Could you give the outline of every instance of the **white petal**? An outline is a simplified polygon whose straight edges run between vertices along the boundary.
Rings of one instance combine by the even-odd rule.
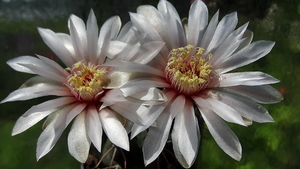
[[[145,130],[154,123],[157,118],[157,117],[161,114],[162,110],[163,112],[169,103],[171,105],[167,107],[169,108],[173,105],[173,109],[171,108],[174,112],[171,115],[173,119],[175,115],[179,113],[178,112],[173,110],[174,108],[178,108],[176,106],[174,107],[173,97],[177,94],[172,90],[170,91],[165,92],[165,95],[167,99],[167,102],[157,105],[153,105],[149,106],[146,110],[141,113],[141,118],[143,119],[144,123],[144,125],[142,125],[134,124],[132,128],[131,138],[135,137],[136,135]],[[177,99],[176,103],[180,102],[182,99],[181,100],[179,96],[179,99]],[[166,111],[170,111],[169,109]]]
[[[32,126],[48,115],[56,110],[60,107],[76,101],[76,99],[72,97],[64,97],[60,98],[44,102],[38,105],[32,107],[23,114],[17,121],[13,129],[12,135],[15,135],[20,133],[26,130],[30,127]]]
[[[191,166],[195,160],[198,150],[200,138],[199,128],[197,119],[195,115],[193,104],[189,101],[187,101],[184,107],[184,110],[176,116],[173,129],[172,132],[172,139],[173,147],[176,157],[183,167],[187,168],[191,167]]]
[[[166,82],[163,81],[163,79],[156,78],[146,79],[138,79],[137,77],[137,79],[130,81],[125,84],[120,88],[124,95],[126,97],[141,91],[146,90],[151,87],[155,87],[164,88],[170,87],[170,85]]]
[[[131,121],[140,125],[144,125],[144,123],[140,116],[139,117],[140,112],[142,112],[146,109],[145,106],[142,105],[137,103],[127,102],[120,102],[109,106],[109,107],[118,113]]]
[[[41,62],[40,60],[34,57],[30,56],[19,56],[21,57],[17,57],[12,59],[8,61],[7,62],[8,65],[15,70],[21,72],[29,73],[33,74],[37,74],[29,69],[29,68],[22,66],[22,64],[40,64]]]
[[[114,112],[106,108],[100,111],[99,116],[105,132],[110,141],[117,146],[125,150],[129,151],[129,139],[127,133],[127,132],[122,124],[119,120],[114,114]]]
[[[233,54],[236,50],[243,42],[246,39],[241,39],[248,25],[248,23],[247,23],[245,24],[237,29],[238,30],[233,31],[216,50],[214,53],[212,53],[214,57],[209,61],[213,63],[212,67],[213,66],[214,68],[216,64],[217,65],[221,63]]]
[[[39,85],[31,87],[23,88],[16,90],[9,94],[1,103],[13,101],[17,101],[26,100],[39,97],[51,95],[62,96],[71,96],[70,90],[65,86],[54,86],[45,84],[43,85]]]
[[[225,16],[219,23],[217,27],[210,43],[206,50],[204,55],[211,53],[213,53],[215,49],[217,49],[228,36],[234,29],[235,28],[238,21],[236,12],[235,12]]]
[[[283,100],[281,93],[272,87],[268,85],[262,85],[260,86],[236,86],[223,88],[224,91],[245,97],[249,98],[254,101],[256,102],[268,104],[273,103],[277,103]]]
[[[76,59],[75,55],[75,51],[72,43],[71,36],[69,34],[63,33],[57,33],[55,34],[59,37],[63,44],[69,52],[73,59],[74,60],[76,60],[75,57]],[[71,64],[70,66],[72,66]]]
[[[198,41],[203,38],[204,33],[208,22],[208,10],[206,6],[202,1],[198,0],[196,0],[191,6],[189,13],[188,22],[188,44],[194,45],[195,46],[199,46],[200,41],[199,43]]]
[[[145,165],[147,165],[154,161],[160,154],[162,151],[165,145],[169,135],[169,133],[171,126],[173,120],[170,115],[170,112],[166,111],[163,111],[157,119],[156,123],[157,127],[150,127],[146,137],[144,141],[143,150],[144,161]]]
[[[88,53],[88,57],[90,62],[94,63],[96,62],[96,58],[98,49],[98,29],[97,20],[95,16],[94,12],[91,8],[90,13],[87,22],[87,37]]]
[[[88,55],[87,50],[87,34],[85,25],[82,19],[74,15],[71,15],[69,21],[69,29],[73,46],[75,51],[75,55],[76,61],[80,61],[86,59]]]
[[[67,124],[65,124],[66,117],[69,112],[76,104],[72,104],[74,105],[67,106],[61,109],[60,109],[53,114],[52,117],[53,118],[50,124],[48,125],[47,126],[40,136],[37,143],[37,150],[36,155],[38,160],[49,152],[54,146],[58,140],[65,128],[66,128]]]
[[[165,20],[159,11],[154,7],[150,5],[142,5],[137,8],[137,12],[138,14],[142,14],[156,31],[160,36],[166,44],[170,44],[170,43],[167,30],[167,24]]]
[[[274,120],[273,119],[265,108],[249,99],[234,95],[233,94],[225,93],[217,91],[213,91],[209,93],[214,96],[213,97],[218,99],[221,103],[222,102],[231,107],[237,111],[244,117],[250,120],[251,120],[262,123],[267,122],[274,122]]]
[[[205,49],[207,49],[207,48],[211,41],[215,32],[216,28],[218,23],[219,11],[217,11],[212,18],[209,24],[206,29],[200,44],[200,48],[201,47]],[[200,39],[199,40],[200,42]]]
[[[167,21],[166,25],[168,26],[168,30],[170,41],[171,46],[172,48],[176,48],[181,47],[186,45],[186,39],[183,28],[181,22],[181,20],[176,10],[172,4],[170,2],[166,1],[160,1],[158,5],[158,9],[165,19],[166,23]]]
[[[215,69],[218,73],[224,73],[232,70],[246,65],[256,61],[257,60],[261,58],[270,52],[273,47],[275,43],[274,42],[264,41],[259,41],[252,43],[242,49],[234,54],[229,58],[222,63],[218,65]]]
[[[49,47],[63,62],[67,67],[71,67],[74,63],[73,57],[71,55],[69,51],[65,46],[61,40],[53,31],[48,29],[38,28],[38,30],[43,40]]]
[[[207,109],[203,109],[199,108],[202,116],[211,134],[219,146],[222,148],[224,152],[236,160],[240,161],[241,157],[242,149],[239,141],[235,134],[232,131],[221,118],[218,117],[214,112]]]
[[[140,14],[130,13],[130,18],[134,26],[138,28],[137,29],[143,33],[147,33],[147,37],[151,38],[151,40],[158,41],[163,41],[162,37],[158,34],[158,33],[151,25],[145,17],[146,16],[144,16]]]
[[[41,63],[37,65],[38,64],[20,64],[25,67],[26,67],[37,74],[41,76],[43,76],[52,80],[57,81],[62,83],[66,83],[67,77],[66,79],[65,75],[61,75],[61,73],[57,70],[51,66],[45,63],[46,62],[41,62]]]
[[[119,70],[136,72],[140,72],[149,73],[163,77],[164,77],[164,75],[163,71],[157,69],[147,65],[131,62],[126,62],[117,60],[113,60],[108,62],[102,65],[105,66],[110,66],[115,67]]]
[[[216,87],[226,87],[242,85],[249,86],[256,86],[268,84],[278,83],[280,81],[269,75],[262,72],[237,72],[235,73],[228,73],[220,75],[220,79],[215,86]],[[211,83],[214,84],[214,82]]]
[[[87,132],[90,139],[93,144],[99,152],[101,152],[102,138],[102,127],[99,116],[98,112],[95,106],[93,105],[91,105],[88,107],[86,121]]]
[[[214,98],[214,96],[211,96],[211,98],[206,98],[205,100],[211,104],[212,108],[213,111],[225,120],[229,122],[235,123],[241,125],[246,126],[246,125],[240,114],[235,110],[222,102],[217,99],[219,98]]]
[[[85,163],[88,157],[90,146],[91,141],[90,140],[87,135],[85,120],[86,122],[86,112],[82,112],[84,113],[80,113],[76,118],[72,126],[68,136],[68,146],[70,154],[77,160],[82,163]]]

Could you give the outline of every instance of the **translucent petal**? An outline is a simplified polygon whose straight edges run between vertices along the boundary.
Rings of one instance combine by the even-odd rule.
[[[7,62],[8,65],[15,70],[21,72],[29,73],[33,74],[37,74],[29,69],[29,68],[22,66],[22,64],[40,64],[41,62],[42,61],[34,57],[30,56],[19,56],[21,57],[17,57],[12,59],[8,61]]]
[[[17,121],[13,129],[12,135],[15,135],[20,133],[26,130],[47,116],[51,113],[55,111],[60,107],[71,103],[76,101],[76,99],[72,97],[61,97],[63,98],[59,98],[44,102],[38,105],[32,107],[23,114]]]
[[[199,128],[197,119],[195,115],[193,104],[189,101],[187,101],[184,107],[184,108],[183,112],[181,112],[176,116],[172,132],[172,139],[173,147],[175,154],[176,157],[183,167],[187,168],[191,167],[191,166],[195,160],[198,150],[200,138]]]
[[[97,20],[95,16],[94,12],[91,8],[88,18],[87,23],[87,39],[88,53],[88,57],[90,62],[94,63],[96,62],[96,58],[98,49],[98,27]]]
[[[77,160],[82,163],[85,163],[88,157],[90,146],[91,141],[90,140],[87,135],[85,120],[86,122],[86,113],[80,113],[75,119],[68,136],[68,146],[70,154]]]
[[[283,100],[283,97],[279,91],[268,85],[263,85],[259,86],[236,86],[223,88],[220,90],[224,91],[245,97],[249,98],[254,101],[256,102],[268,104],[273,103],[277,103]]]
[[[98,151],[101,152],[102,138],[102,126],[98,112],[94,104],[89,105],[89,106],[87,110],[86,125],[88,135],[91,141]]]
[[[52,30],[48,29],[38,28],[38,30],[43,40],[47,45],[62,61],[67,67],[71,67],[74,63],[73,57],[71,55],[69,51],[65,46],[61,40]]]
[[[275,43],[274,42],[266,41],[258,41],[248,45],[242,49],[235,53],[230,57],[222,63],[216,66],[215,69],[218,73],[224,73],[235,69],[249,64],[261,58],[270,52],[273,47]]]
[[[241,157],[242,149],[239,141],[235,134],[232,131],[221,118],[218,117],[214,112],[207,109],[203,109],[199,108],[202,116],[208,128],[208,129],[218,145],[222,148],[224,152],[236,160],[240,161]]]
[[[54,113],[52,116],[52,120],[50,124],[48,125],[47,126],[40,136],[37,143],[37,150],[36,154],[38,160],[39,159],[48,153],[54,146],[58,140],[65,128],[66,128],[67,124],[66,123],[65,124],[67,115],[69,112],[76,104],[75,104],[64,107],[55,112]]]
[[[103,128],[107,136],[112,143],[121,148],[125,150],[129,151],[129,139],[127,133],[127,132],[122,124],[119,120],[114,114],[114,112],[108,109],[102,109],[99,114],[100,119],[103,126]]]
[[[160,154],[162,151],[165,145],[168,138],[171,126],[173,120],[170,115],[169,111],[165,111],[160,114],[156,121],[156,127],[150,127],[146,137],[144,141],[143,150],[144,161],[145,165],[147,165],[154,161]]]
[[[191,6],[190,8],[188,20],[188,39],[187,37],[188,44],[194,45],[195,46],[199,46],[198,41],[200,39],[202,39],[208,23],[208,10],[206,6],[202,1],[196,0]]]
[[[212,84],[218,83],[214,86],[217,87],[226,87],[242,85],[249,86],[257,86],[261,85],[278,83],[280,81],[269,75],[262,72],[238,72],[234,73],[228,73],[220,75],[220,80],[219,78],[218,82],[212,82]]]

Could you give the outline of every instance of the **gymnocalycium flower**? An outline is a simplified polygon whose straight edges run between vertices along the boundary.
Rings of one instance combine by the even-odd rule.
[[[115,68],[103,65],[107,56],[111,53],[119,53],[111,42],[118,36],[122,36],[123,33],[119,33],[121,26],[120,18],[116,16],[109,19],[104,23],[99,33],[96,18],[92,9],[87,20],[87,25],[79,18],[75,15],[71,15],[68,23],[70,35],[62,33],[55,33],[48,29],[39,28],[38,30],[43,40],[49,47],[60,59],[66,67],[62,68],[59,64],[48,58],[38,55],[38,58],[30,56],[21,56],[13,59],[7,62],[12,68],[18,71],[38,75],[28,80],[17,90],[13,92],[0,103],[19,100],[25,100],[50,95],[58,97],[32,107],[23,114],[17,121],[13,129],[12,135],[18,134],[26,130],[44,118],[48,116],[43,126],[44,130],[38,140],[36,157],[39,159],[48,153],[54,146],[64,130],[74,118],[74,121],[68,136],[68,145],[70,154],[80,162],[83,163],[87,160],[91,143],[92,143],[100,153],[101,150],[103,130],[111,142],[122,149],[129,150],[129,145],[128,132],[125,127],[131,122],[143,124],[141,119],[138,114],[143,108],[142,102],[147,100],[135,100],[137,102],[129,102],[127,98],[123,97],[122,92],[115,86],[119,86],[127,82],[130,75],[116,71]],[[156,55],[164,44],[161,42],[152,42],[147,45],[155,44],[156,51],[152,53]],[[139,96],[143,95],[152,100],[154,97],[161,99],[159,95],[154,96],[149,93],[138,93]],[[144,46],[136,46],[136,52],[140,48]],[[151,91],[156,90],[153,87]],[[130,100],[134,100],[133,96]]]
[[[235,30],[238,21],[236,12],[227,15],[218,22],[218,11],[208,23],[208,9],[202,1],[196,0],[191,6],[188,19],[182,21],[173,5],[165,0],[160,0],[157,8],[149,5],[138,6],[137,13],[130,13],[131,23],[134,29],[143,34],[138,40],[141,44],[151,41],[163,41],[165,45],[157,56],[146,65],[135,58],[129,58],[125,56],[116,59],[121,61],[115,61],[108,65],[114,66],[122,64],[119,69],[129,71],[144,72],[145,75],[129,82],[120,88],[125,96],[153,87],[160,88],[167,98],[164,104],[151,105],[141,115],[146,122],[143,126],[135,124],[132,129],[132,137],[149,128],[148,132],[143,145],[144,162],[146,166],[156,159],[163,149],[171,132],[171,139],[176,157],[183,167],[189,168],[193,163],[197,155],[200,138],[200,132],[197,118],[202,118],[211,134],[223,151],[236,160],[241,160],[242,148],[237,137],[223,120],[245,126],[249,125],[253,121],[261,123],[274,121],[265,108],[257,103],[269,104],[278,102],[283,99],[280,93],[269,85],[280,82],[271,76],[260,71],[244,72],[236,72],[235,69],[252,63],[268,54],[274,46],[274,42],[266,41],[259,41],[251,43],[253,35],[251,31],[247,30],[248,22]],[[133,62],[124,62],[124,60]]]

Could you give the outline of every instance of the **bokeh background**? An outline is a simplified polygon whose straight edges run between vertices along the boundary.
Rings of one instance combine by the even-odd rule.
[[[233,160],[222,151],[215,142],[205,127],[202,134],[201,145],[198,157],[193,168],[220,168],[255,169],[259,168],[270,169],[284,168],[293,169],[300,168],[300,65],[300,0],[295,0],[206,0],[211,17],[219,8],[221,17],[234,11],[238,11],[239,26],[250,21],[248,28],[254,32],[254,41],[261,40],[276,41],[276,45],[267,56],[252,64],[239,69],[240,72],[249,70],[265,72],[281,80],[278,84],[272,85],[282,93],[285,99],[281,103],[270,105],[265,105],[276,122],[264,124],[254,123],[248,127],[244,127],[233,124],[229,124],[231,128],[239,138],[243,149],[243,155],[240,162]],[[67,20],[71,13],[81,17],[85,22],[91,7],[96,12],[99,28],[106,19],[114,15],[120,15],[123,24],[129,20],[128,11],[135,12],[138,5],[147,4],[157,6],[158,0],[25,0],[0,0],[0,100],[4,99],[8,94],[22,85],[31,75],[14,71],[5,62],[17,56],[39,54],[54,59],[58,59],[43,42],[37,31],[37,27],[48,28],[56,32],[68,33]],[[41,98],[28,101],[0,104],[0,169],[15,169],[20,168],[29,169],[74,169],[79,168],[79,163],[68,153],[67,142],[67,129],[51,152],[37,162],[35,156],[37,140],[41,132],[42,121],[25,132],[12,137],[11,132],[15,122],[23,113],[33,105],[40,103],[48,98]],[[169,0],[177,9],[181,17],[187,17],[191,0]]]

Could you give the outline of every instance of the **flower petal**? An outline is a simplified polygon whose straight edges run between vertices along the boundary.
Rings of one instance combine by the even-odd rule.
[[[95,106],[96,105],[89,105],[88,110],[87,108],[87,112],[86,123],[87,133],[91,141],[98,151],[101,152],[102,138],[102,126],[101,124],[99,115],[97,110]]]
[[[69,21],[69,29],[73,46],[75,51],[75,55],[76,61],[80,61],[86,59],[88,55],[87,50],[87,34],[86,27],[82,19],[74,15],[71,15]]]
[[[172,132],[172,140],[174,152],[176,157],[180,163],[183,167],[187,168],[191,167],[191,166],[195,160],[198,150],[200,138],[199,128],[197,119],[195,116],[194,108],[192,102],[187,100],[187,101],[184,107],[184,110],[177,115],[175,119],[174,126]]]
[[[212,82],[212,84],[215,84],[214,87],[226,87],[242,85],[249,86],[257,86],[261,85],[278,83],[280,81],[269,75],[268,74],[261,72],[237,72],[235,73],[228,73],[220,75],[220,80],[217,82]]]
[[[30,56],[20,56],[15,58],[14,58],[8,61],[7,62],[8,65],[15,70],[21,72],[29,73],[33,74],[37,74],[29,69],[29,68],[22,66],[22,64],[40,64],[41,62],[42,61],[34,57]]]
[[[77,160],[82,163],[85,163],[88,157],[90,146],[91,141],[90,140],[87,135],[85,120],[86,122],[86,112],[83,112],[78,115],[74,121],[68,136],[68,146],[70,154]]]
[[[169,133],[173,119],[168,111],[163,111],[157,119],[156,122],[157,127],[150,127],[146,137],[144,141],[143,148],[143,150],[144,162],[146,166],[152,162],[159,156],[163,149],[165,145],[169,135]]]
[[[97,20],[95,16],[94,12],[91,8],[88,18],[87,23],[87,38],[88,56],[88,60],[93,63],[96,63],[96,59],[98,48],[98,29]]]
[[[110,141],[117,146],[125,150],[129,151],[129,139],[127,133],[127,132],[122,124],[119,120],[114,114],[116,114],[114,112],[106,108],[104,109],[103,109],[99,112],[99,116],[105,132]]]
[[[55,111],[60,107],[71,103],[76,101],[78,99],[76,99],[72,97],[61,97],[63,98],[59,98],[44,102],[38,105],[32,107],[23,114],[17,121],[13,129],[12,135],[15,135],[20,133],[26,130],[38,122],[42,119],[47,116],[51,113]]]
[[[211,41],[206,49],[204,56],[210,53],[213,53],[223,42],[234,29],[236,26],[238,21],[236,12],[233,12],[233,13],[226,15],[219,23],[211,40]]]
[[[69,92],[71,91],[66,87],[57,83],[57,82],[51,80],[40,76],[35,76],[26,81],[19,89],[14,91],[8,95],[5,99],[0,102],[2,103],[20,100],[26,100],[39,97],[50,95],[64,96],[68,96],[73,95]]]
[[[199,109],[204,120],[208,128],[208,129],[218,145],[222,148],[224,152],[236,160],[240,161],[241,157],[242,149],[239,141],[235,134],[232,131],[221,118],[218,117],[213,111],[206,109],[201,109],[199,106]]]
[[[58,110],[52,114],[52,120],[50,124],[48,125],[47,126],[40,136],[37,143],[37,150],[36,155],[38,160],[48,153],[54,146],[58,140],[65,128],[66,128],[67,124],[65,124],[66,118],[70,110],[76,106],[76,104],[72,104],[74,105],[65,106],[64,108]]]
[[[210,94],[214,96],[213,97],[218,99],[220,102],[224,103],[237,111],[244,117],[250,120],[251,120],[262,123],[267,122],[274,122],[274,120],[273,119],[265,108],[249,99],[238,96],[231,94],[218,91],[211,91]]]
[[[183,26],[182,28],[181,20],[176,10],[172,4],[170,2],[166,1],[160,1],[158,4],[158,11],[162,14],[165,19],[168,30],[170,42],[171,47],[174,48],[178,48],[186,45],[186,37],[184,33]]]
[[[47,45],[62,61],[67,67],[71,67],[74,63],[73,57],[71,55],[69,51],[65,46],[61,40],[52,30],[48,29],[38,28],[38,30],[43,40]]]
[[[225,91],[237,95],[249,98],[254,101],[257,102],[267,104],[273,103],[277,103],[283,100],[283,97],[279,91],[268,85],[263,85],[259,86],[237,86],[222,88],[221,91]]]
[[[194,45],[195,46],[199,46],[200,44],[199,39],[202,39],[208,23],[208,10],[205,4],[200,0],[196,0],[191,6],[190,8],[188,20],[188,44]]]
[[[273,47],[275,43],[274,42],[266,41],[258,41],[248,45],[234,54],[222,63],[218,65],[215,69],[218,73],[224,73],[235,69],[249,64],[261,58],[270,52]]]

